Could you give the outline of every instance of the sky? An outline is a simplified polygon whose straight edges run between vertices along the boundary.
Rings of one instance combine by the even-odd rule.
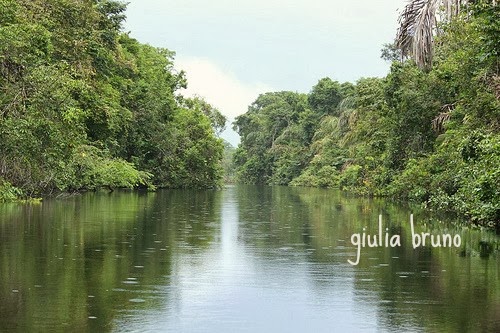
[[[386,76],[390,65],[379,57],[384,43],[391,43],[396,35],[398,13],[405,5],[405,0],[251,0],[176,0],[128,0],[127,19],[123,29],[141,42],[175,51],[175,69],[187,71],[188,88],[180,93],[186,96],[200,95],[229,118],[227,129],[221,136],[235,146],[239,141],[238,135],[231,130],[233,118],[246,112],[248,106],[263,92],[288,90],[307,93],[324,76],[342,82],[354,82],[362,77]]]

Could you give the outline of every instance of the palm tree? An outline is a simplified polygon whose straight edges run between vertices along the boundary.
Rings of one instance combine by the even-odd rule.
[[[440,33],[437,26],[438,21],[448,21],[457,16],[470,1],[468,0],[410,0],[399,17],[399,27],[396,38],[396,45],[402,52],[402,57],[413,57],[416,63],[420,68],[429,69],[432,65],[433,48],[434,36]]]

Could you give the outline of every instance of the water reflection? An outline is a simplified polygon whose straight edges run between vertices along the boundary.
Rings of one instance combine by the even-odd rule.
[[[152,193],[125,192],[111,194],[88,194],[60,200],[48,200],[41,205],[0,205],[0,330],[37,331],[162,331],[181,332],[368,331],[500,331],[500,302],[498,237],[485,231],[458,228],[451,224],[431,223],[426,213],[382,200],[352,198],[330,190],[276,187],[237,186],[218,191],[175,190]],[[401,234],[403,246],[394,248],[364,248],[358,267],[349,266],[346,259],[355,257],[355,249],[350,242],[350,236],[364,228],[375,234],[379,213],[390,232]],[[410,213],[415,213],[421,231],[460,233],[464,245],[459,249],[412,248],[408,221]]]

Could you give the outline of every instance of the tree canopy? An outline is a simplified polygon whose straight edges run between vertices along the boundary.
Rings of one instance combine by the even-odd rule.
[[[56,191],[77,191],[86,189],[145,186],[188,187],[213,187],[219,185],[222,175],[223,142],[216,135],[225,125],[225,118],[215,109],[201,99],[185,99],[176,92],[187,84],[183,73],[173,69],[174,52],[140,43],[121,30],[126,6],[123,2],[107,0],[0,0],[0,200],[16,197],[38,196]]]

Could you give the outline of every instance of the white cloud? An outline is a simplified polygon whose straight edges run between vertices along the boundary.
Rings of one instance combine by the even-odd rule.
[[[234,74],[219,67],[208,59],[192,57],[185,58],[180,57],[175,60],[175,67],[179,70],[185,70],[188,84],[188,88],[181,91],[181,94],[187,97],[197,95],[203,97],[206,101],[220,110],[220,112],[230,119],[234,119],[237,116],[246,112],[248,106],[257,98],[259,94],[273,90],[273,88],[262,83],[246,83],[238,80]]]

